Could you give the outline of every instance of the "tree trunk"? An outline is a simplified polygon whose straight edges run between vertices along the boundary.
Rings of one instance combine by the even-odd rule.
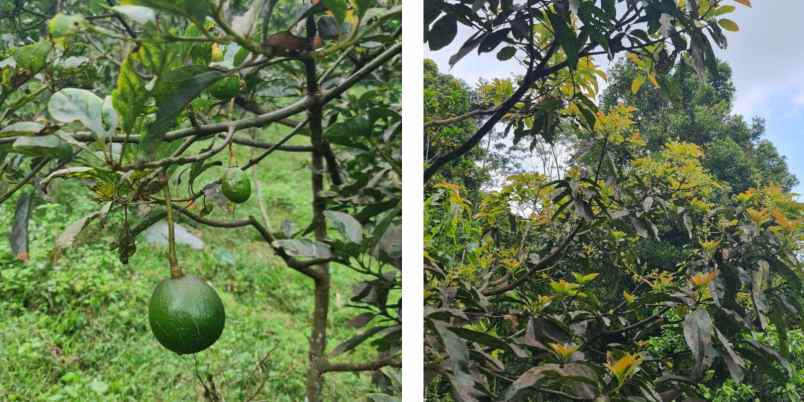
[[[327,228],[324,213],[326,206],[321,194],[324,189],[324,162],[325,152],[322,134],[322,109],[315,62],[311,57],[304,60],[307,85],[307,94],[314,99],[308,109],[310,134],[312,149],[311,155],[313,204],[313,221],[315,238],[319,241],[325,240]],[[328,320],[330,281],[329,264],[324,263],[316,266],[315,290],[313,320],[313,327],[309,343],[309,350],[308,355],[309,365],[306,384],[306,396],[307,402],[321,402],[321,393],[323,386],[323,370],[325,362],[326,342],[326,331]],[[311,43],[316,34],[316,28],[314,20],[311,16],[307,21],[307,38]]]

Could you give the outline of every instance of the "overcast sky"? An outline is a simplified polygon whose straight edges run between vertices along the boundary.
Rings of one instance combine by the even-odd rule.
[[[749,122],[752,116],[760,116],[766,119],[766,138],[772,141],[786,158],[790,169],[800,180],[804,181],[804,88],[804,0],[754,0],[752,9],[735,4],[738,10],[728,17],[740,25],[740,32],[727,33],[729,48],[717,54],[732,66],[733,78],[737,90],[734,112],[743,115]],[[475,53],[468,55],[450,70],[447,59],[458,50],[468,32],[463,29],[456,40],[449,46],[437,52],[431,52],[425,44],[425,56],[436,61],[442,71],[447,71],[473,85],[480,78],[507,78],[522,74],[523,68],[515,62],[499,62],[493,52],[479,56]],[[804,183],[793,191],[804,195]],[[597,62],[607,61],[604,57]]]

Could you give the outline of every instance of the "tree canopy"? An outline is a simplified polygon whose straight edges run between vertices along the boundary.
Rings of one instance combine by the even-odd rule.
[[[748,123],[731,113],[734,91],[727,68],[714,57],[711,45],[726,46],[724,31],[740,30],[727,15],[750,1],[530,1],[435,1],[425,9],[426,43],[435,51],[454,41],[460,25],[468,35],[451,64],[473,52],[496,52],[499,60],[517,59],[524,72],[517,80],[485,80],[491,85],[479,91],[493,102],[473,135],[425,166],[425,356],[428,399],[448,401],[670,401],[721,398],[721,392],[764,400],[795,400],[801,389],[802,350],[799,346],[804,308],[801,261],[804,207],[788,190],[794,179],[771,144],[761,139],[763,122]],[[542,172],[524,172],[506,177],[503,185],[477,191],[438,173],[457,160],[468,158],[484,137],[502,133],[533,145],[568,140],[571,156],[551,178]],[[589,56],[627,57],[607,75]],[[598,79],[610,80],[599,104]]]
[[[789,191],[799,182],[788,170],[786,162],[771,143],[763,138],[765,125],[761,118],[754,118],[750,125],[741,116],[733,114],[734,86],[731,80],[731,69],[724,63],[719,63],[717,77],[707,74],[702,78],[692,72],[689,63],[682,63],[667,76],[662,78],[660,87],[642,86],[635,94],[632,90],[632,83],[638,74],[638,68],[632,62],[622,59],[611,68],[608,85],[602,96],[602,108],[609,108],[621,103],[633,106],[635,125],[651,149],[655,150],[672,140],[692,142],[705,148],[704,164],[716,177],[730,184],[734,193],[739,193],[755,186],[764,186],[774,183]]]

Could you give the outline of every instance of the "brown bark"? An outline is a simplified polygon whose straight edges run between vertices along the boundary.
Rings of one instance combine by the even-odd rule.
[[[316,240],[321,241],[326,240],[325,200],[320,196],[324,189],[324,159],[325,153],[322,129],[322,99],[317,80],[316,65],[312,57],[304,60],[306,76],[308,97],[312,100],[309,105],[308,111],[311,143],[312,147],[311,158],[312,170],[313,218],[314,233]],[[308,356],[309,364],[306,383],[306,396],[307,402],[321,402],[321,393],[323,386],[323,377],[326,360],[325,354],[327,338],[326,330],[328,321],[330,282],[329,263],[323,263],[313,267],[318,274],[315,279],[315,290],[313,320],[313,326],[309,344]],[[307,39],[311,42],[316,35],[316,28],[314,20],[311,16],[307,21]]]

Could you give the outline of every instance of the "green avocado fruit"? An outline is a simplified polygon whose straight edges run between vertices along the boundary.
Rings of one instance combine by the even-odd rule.
[[[238,75],[224,77],[210,86],[209,91],[212,96],[220,100],[227,100],[236,96],[241,91],[241,80]]]
[[[228,168],[221,179],[221,190],[225,197],[232,202],[237,203],[242,203],[248,200],[251,194],[251,183],[249,178],[245,172],[238,168]]]
[[[216,342],[222,333],[225,322],[225,313],[223,304],[216,291],[203,280],[193,275],[185,275],[180,278],[171,278],[163,280],[156,288],[150,299],[149,314],[150,327],[157,340],[166,348],[178,354],[193,354],[204,350]]]

